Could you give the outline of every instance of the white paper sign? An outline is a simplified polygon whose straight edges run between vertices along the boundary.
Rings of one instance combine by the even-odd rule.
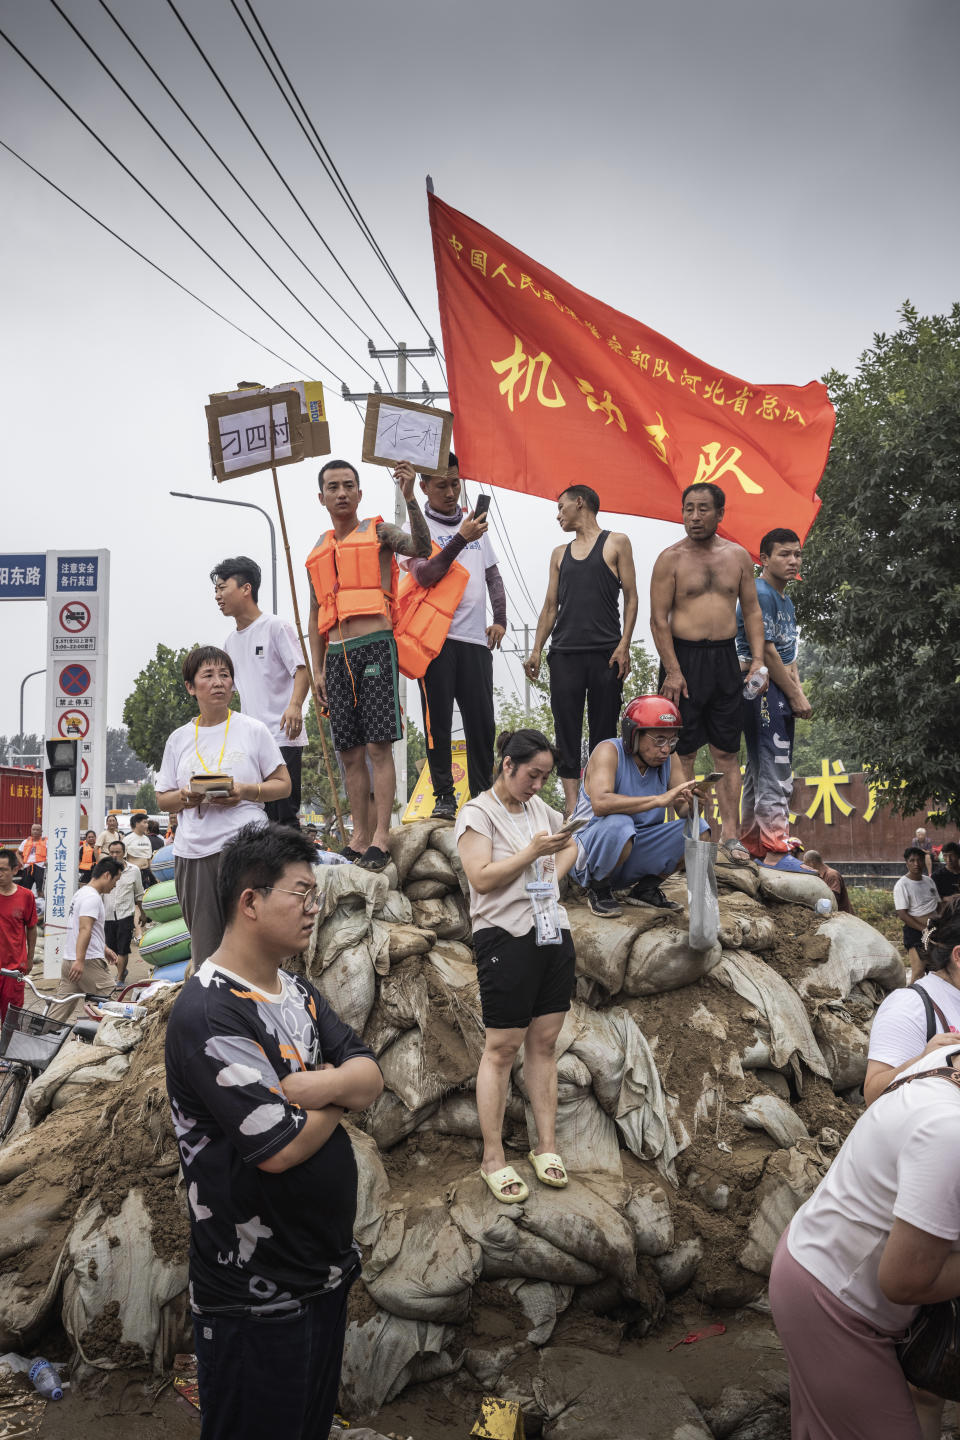
[[[434,470],[440,468],[440,455],[443,420],[435,415],[392,406],[384,400],[379,407],[375,451],[377,457],[398,461],[407,461],[419,468]]]
[[[268,431],[271,408],[273,419],[273,444],[272,459],[277,460],[289,459],[293,451],[286,404],[278,404],[218,417],[218,426],[222,450],[224,469],[227,474],[258,463],[268,466],[271,461],[270,437]]]

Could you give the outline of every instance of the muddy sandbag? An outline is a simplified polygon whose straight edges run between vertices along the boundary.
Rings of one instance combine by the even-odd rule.
[[[522,1279],[499,1281],[518,1302],[532,1327],[525,1337],[533,1345],[541,1347],[549,1341],[559,1316],[567,1309],[575,1292],[574,1286],[560,1286],[538,1281]]]
[[[419,1212],[413,1224],[408,1224],[405,1212],[399,1209],[388,1211],[377,1242],[363,1270],[364,1285],[377,1304],[391,1313],[407,1319],[462,1323],[469,1314],[472,1287],[479,1277],[482,1264],[482,1251],[477,1243],[468,1239],[451,1219],[442,1200]]]
[[[446,889],[458,888],[457,877],[451,864],[439,850],[429,845],[413,863],[408,871],[406,884],[420,880],[437,881],[443,884]]]
[[[802,905],[814,911],[819,901],[827,899],[833,907],[836,902],[832,891],[820,877],[811,873],[781,871],[762,865],[759,869],[759,889],[762,896],[781,902]]]
[[[643,1440],[713,1440],[697,1407],[679,1381],[660,1367],[625,1367],[612,1388],[607,1371],[588,1350],[573,1347],[551,1346],[539,1352],[540,1368],[531,1385],[537,1406],[544,1417],[542,1433],[544,1440],[611,1440],[615,1437],[643,1436]]]
[[[477,969],[473,954],[469,947],[459,942],[445,941],[442,946],[431,949],[428,953],[427,959],[447,987],[460,991],[471,986],[477,995],[476,1013],[479,1018],[479,994],[477,982]]]
[[[615,1276],[628,1296],[637,1275],[633,1231],[626,1218],[595,1191],[571,1176],[570,1184],[561,1193],[536,1184],[523,1204],[519,1226],[605,1274]]]
[[[109,1054],[101,1064],[76,1069],[64,1079],[50,1100],[50,1111],[71,1107],[84,1096],[86,1087],[102,1082],[107,1083],[116,1083],[122,1081],[129,1068],[129,1056],[122,1054]]]
[[[391,1091],[386,1088],[365,1113],[364,1128],[381,1150],[390,1149],[419,1127],[422,1122],[437,1110],[439,1102],[434,1100],[415,1110],[411,1110]]]
[[[460,1081],[441,1075],[426,1063],[424,1036],[419,1027],[403,1032],[378,1058],[385,1085],[411,1110],[418,1110],[433,1102],[438,1102],[449,1089]]]
[[[396,888],[388,889],[386,898],[381,906],[376,912],[376,917],[386,923],[408,925],[412,924],[412,909],[409,898],[400,890]]]
[[[719,940],[724,949],[745,949],[755,952],[767,951],[775,947],[777,936],[777,927],[775,918],[763,905],[742,894],[724,894],[720,899],[720,923]]]
[[[739,1262],[745,1269],[764,1276],[768,1275],[774,1252],[782,1234],[796,1212],[817,1187],[826,1167],[819,1165],[813,1157],[795,1147],[777,1151],[769,1160],[759,1188],[759,1204],[750,1223],[747,1242],[739,1256]]]
[[[862,1085],[865,1079],[869,1047],[869,1032],[857,1024],[850,1012],[840,1002],[826,1001],[818,1004],[813,1030],[828,1065],[834,1090],[838,1093]]]
[[[81,1209],[67,1243],[68,1265],[63,1284],[62,1319],[66,1330],[84,1361],[100,1369],[115,1369],[122,1364],[116,1357],[120,1345],[135,1347],[158,1371],[172,1363],[173,1354],[164,1354],[159,1343],[161,1332],[161,1308],[187,1289],[188,1269],[186,1262],[172,1263],[159,1258],[152,1241],[152,1222],[141,1191],[133,1188],[125,1197],[118,1215],[105,1216],[98,1201]]]
[[[689,1285],[694,1278],[704,1254],[704,1246],[701,1237],[694,1237],[678,1243],[671,1250],[652,1260],[653,1268],[665,1294],[670,1295],[678,1293]]]
[[[373,872],[356,865],[328,865],[314,867],[321,909],[318,918],[322,925],[336,910],[361,907],[368,918],[383,907],[390,889],[390,876],[387,871]]]
[[[449,894],[441,899],[413,902],[412,907],[413,922],[421,928],[433,930],[439,939],[450,939],[457,940],[469,938],[471,934],[469,919],[464,909],[456,896]]]
[[[653,1257],[665,1254],[674,1247],[674,1228],[670,1204],[663,1187],[654,1183],[646,1183],[638,1187],[631,1196],[625,1210],[626,1217],[633,1228],[637,1255]]]
[[[429,1362],[435,1379],[458,1368],[446,1349],[453,1343],[455,1331],[450,1327],[430,1322],[405,1320],[381,1310],[361,1326],[355,1320],[347,1326],[341,1374],[341,1397],[343,1408],[350,1414],[374,1413],[416,1379],[424,1377]]]
[[[398,873],[399,885],[404,886],[411,866],[427,847],[432,831],[445,822],[429,819],[395,827],[389,833],[387,841],[392,860]]]
[[[644,912],[637,910],[631,912],[622,919],[603,919],[595,916],[584,906],[569,906],[568,913],[571,934],[575,949],[577,974],[596,980],[608,997],[616,996],[623,987],[624,974],[633,944],[644,927],[640,919]]]
[[[810,1139],[806,1127],[790,1104],[773,1094],[756,1094],[738,1108],[744,1124],[747,1128],[765,1131],[774,1141],[779,1148],[788,1149],[800,1139]]]
[[[59,1089],[75,1075],[89,1067],[98,1072],[98,1079],[107,1080],[118,1077],[105,1073],[104,1066],[116,1053],[102,1046],[95,1046],[76,1040],[68,1040],[48,1067],[33,1079],[25,1092],[17,1120],[15,1133],[19,1134],[38,1125],[49,1112]],[[130,1063],[125,1056],[118,1056],[124,1072]]]
[[[357,1212],[354,1224],[354,1237],[363,1245],[374,1245],[382,1227],[390,1187],[388,1179],[375,1142],[372,1137],[349,1122],[342,1122],[351,1143],[358,1172],[357,1195]]]
[[[564,1285],[590,1284],[600,1279],[603,1272],[520,1225],[525,1210],[519,1205],[506,1205],[496,1199],[479,1176],[469,1176],[455,1186],[450,1216],[466,1235],[480,1245],[483,1252],[483,1277],[489,1279],[522,1277]],[[517,1161],[515,1166],[531,1188],[538,1184],[529,1163]]]
[[[442,881],[425,879],[408,881],[404,892],[409,901],[422,901],[438,899],[443,897],[448,893],[449,887]]]
[[[801,1060],[816,1074],[829,1079],[829,1069],[814,1037],[807,1013],[797,992],[777,971],[747,951],[724,951],[722,959],[713,972],[713,978],[738,994],[752,1006],[766,1022],[764,1039],[767,1043],[770,1067],[781,1071],[791,1066],[798,1086],[802,1083]]]
[[[477,1110],[475,1093],[467,1090],[459,1090],[444,1099],[434,1113],[421,1124],[420,1128],[426,1131],[478,1139],[482,1137]],[[505,1114],[507,1120],[514,1123],[524,1122],[527,1117],[523,1098],[511,1088],[508,1092]]]
[[[459,852],[456,839],[454,826],[440,826],[432,831],[429,844],[431,849],[438,851],[449,863],[453,871],[462,894],[469,898],[469,889]]]
[[[721,896],[724,890],[737,891],[750,897],[756,899],[760,894],[758,868],[755,864],[737,864],[726,860],[725,852],[721,849],[718,853],[715,869],[718,886]]]
[[[887,991],[904,987],[905,972],[902,958],[897,948],[871,925],[853,915],[838,912],[825,919],[816,932],[829,940],[829,953],[826,961],[810,966],[797,983],[798,990],[806,997],[812,986],[836,990],[841,998],[846,998],[854,987],[866,980],[876,981]]]
[[[436,941],[436,932],[421,929],[411,924],[397,925],[391,927],[388,945],[389,963],[394,964],[414,954],[426,953]]]
[[[29,1348],[33,1341],[48,1324],[54,1314],[68,1263],[66,1243],[64,1244],[45,1282],[25,1277],[19,1269],[8,1270],[0,1276],[0,1350],[22,1351]],[[24,1264],[28,1266],[31,1258],[28,1251]]]
[[[687,932],[670,925],[643,933],[634,941],[627,964],[623,982],[623,991],[630,996],[653,995],[677,989],[694,983],[710,973],[719,962],[722,952],[719,943],[705,952],[690,949]]]
[[[330,964],[326,965],[320,974],[311,976],[311,981],[334,1009],[338,1016],[362,1036],[372,1010],[376,993],[376,977],[368,945],[360,943],[341,950]]]

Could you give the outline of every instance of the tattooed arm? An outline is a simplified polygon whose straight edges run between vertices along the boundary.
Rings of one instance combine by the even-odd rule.
[[[429,528],[425,518],[413,494],[416,472],[408,462],[400,462],[394,473],[394,477],[401,486],[401,492],[406,503],[410,529],[409,535],[399,525],[382,522],[377,528],[377,534],[382,546],[394,553],[410,557],[427,557],[431,554],[432,543]]]

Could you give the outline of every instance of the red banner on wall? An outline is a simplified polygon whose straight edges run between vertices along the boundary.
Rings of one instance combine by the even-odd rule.
[[[817,381],[801,386],[751,384],[706,364],[647,327],[574,287],[431,193],[429,203],[444,346],[461,472],[479,481],[554,499],[567,484],[588,483],[598,490],[605,510],[678,521],[682,489],[697,481],[715,481],[728,497],[722,533],[758,555],[760,538],[771,528],[787,525],[805,539],[820,504],[815,491],[825,467],[835,418],[825,387]]]

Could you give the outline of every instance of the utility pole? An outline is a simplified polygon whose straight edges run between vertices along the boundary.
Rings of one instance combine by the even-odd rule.
[[[435,400],[448,398],[447,390],[431,390],[424,380],[420,391],[407,391],[407,358],[434,358],[438,352],[431,337],[428,348],[408,348],[405,341],[399,340],[396,348],[376,349],[372,341],[368,342],[369,357],[373,359],[395,359],[397,363],[397,388],[392,392],[394,398],[418,401],[423,404],[430,404]],[[405,735],[393,745],[396,780],[396,804],[401,815],[407,806],[407,740]],[[395,498],[395,523],[400,527],[407,518],[405,505],[398,485]],[[407,680],[402,674],[399,679],[399,701],[405,724],[407,720]],[[351,402],[366,401],[367,393],[350,393],[345,383],[342,387],[342,399]],[[379,383],[374,382],[374,392],[382,393]]]

